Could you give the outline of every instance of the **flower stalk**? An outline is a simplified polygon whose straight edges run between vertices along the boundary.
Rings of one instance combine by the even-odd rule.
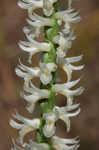
[[[17,144],[14,141],[14,146],[13,150],[50,150],[54,149],[59,150],[77,150],[79,146],[79,141],[78,137],[71,139],[64,139],[56,136],[56,123],[60,118],[66,125],[67,132],[70,132],[70,118],[77,116],[80,112],[79,104],[74,104],[74,97],[80,95],[84,90],[84,88],[80,87],[76,89],[71,89],[81,80],[79,79],[72,81],[72,72],[75,70],[79,70],[83,69],[84,65],[78,66],[71,65],[81,60],[82,56],[71,57],[67,57],[68,50],[72,47],[72,42],[76,37],[72,28],[72,24],[79,22],[81,18],[80,19],[79,13],[75,11],[72,7],[72,0],[68,0],[68,6],[67,10],[59,11],[58,9],[59,5],[59,0],[19,0],[18,4],[22,9],[27,9],[29,18],[27,22],[29,26],[23,28],[23,30],[28,41],[20,41],[19,46],[22,50],[28,53],[29,55],[28,63],[32,64],[32,57],[37,53],[41,53],[40,57],[39,66],[37,67],[30,67],[26,66],[19,60],[20,63],[16,69],[16,74],[20,77],[24,79],[24,88],[22,93],[21,91],[21,95],[28,104],[26,108],[30,114],[34,112],[36,102],[40,104],[40,118],[36,118],[30,119],[24,117],[20,115],[16,112],[16,113],[13,117],[22,123],[18,123],[13,120],[10,121],[10,125],[15,128],[19,130],[19,137],[17,140]],[[61,94],[67,98],[66,100],[67,104],[63,107],[56,106],[56,94]],[[58,72],[60,67],[63,69],[67,76],[67,80],[65,84],[58,81],[59,76]],[[24,142],[24,139],[27,134],[36,130],[36,136],[34,141],[31,140],[27,143]],[[32,79],[37,77],[41,78],[40,79],[40,87],[38,88],[33,84]],[[39,42],[36,40],[40,34],[42,30],[45,35],[45,39],[43,42]],[[39,8],[43,9],[43,16],[40,16],[33,11]],[[16,145],[18,144],[21,146]]]

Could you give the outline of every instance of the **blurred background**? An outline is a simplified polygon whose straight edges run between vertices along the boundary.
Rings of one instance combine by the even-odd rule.
[[[78,24],[74,25],[75,33],[76,31],[77,39],[73,43],[72,49],[68,52],[70,56],[77,56],[81,54],[85,54],[82,62],[80,62],[85,64],[85,70],[78,72],[78,71],[73,74],[73,78],[82,77],[82,79],[79,85],[85,86],[85,90],[84,94],[76,98],[75,102],[80,102],[82,111],[79,116],[71,120],[71,131],[70,136],[73,137],[79,135],[81,140],[80,144],[81,144],[79,150],[99,150],[99,0],[78,0],[79,1],[73,6],[79,10],[82,17],[82,21]],[[20,96],[19,92],[22,90],[23,85],[24,81],[15,75],[15,69],[18,63],[18,58],[21,57],[22,63],[26,62],[27,58],[27,54],[22,52],[17,45],[18,41],[25,39],[22,29],[26,24],[25,19],[27,15],[25,10],[20,9],[17,5],[17,0],[1,0],[0,3],[0,150],[7,150],[11,149],[12,143],[12,138],[16,138],[18,136],[18,132],[14,129],[9,126],[9,121],[13,113],[17,110],[22,114],[27,117],[28,116],[33,117],[27,113],[24,106],[26,105]],[[69,136],[66,131],[64,124],[59,120],[59,125],[57,128],[57,132],[60,136],[65,137]],[[64,105],[66,100],[63,96],[59,96],[57,102],[58,105]],[[62,80],[66,79],[65,78],[65,74],[60,70],[60,76],[62,76]],[[66,5],[66,1],[62,0],[60,4],[62,7]],[[36,64],[38,56],[33,59],[33,64]],[[38,113],[39,109],[34,112]],[[33,135],[28,135],[31,136]]]

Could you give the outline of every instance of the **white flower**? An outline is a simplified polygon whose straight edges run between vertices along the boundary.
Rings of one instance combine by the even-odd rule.
[[[33,9],[34,10],[38,8],[42,8],[43,9],[43,13],[47,16],[53,15],[52,14],[54,10],[53,4],[58,1],[56,0],[37,0],[39,1],[35,0],[21,0],[23,1],[19,0],[18,3],[19,7],[23,8],[24,9],[29,9],[27,10],[31,9],[33,13]]]
[[[27,9],[32,8],[32,10],[34,10],[38,8],[42,8],[43,6],[43,0],[37,0],[39,1],[35,0],[21,0],[23,1],[19,0],[18,3],[19,7],[24,8],[22,9]]]
[[[24,150],[49,150],[49,145],[46,143],[38,143],[31,140],[29,140],[29,144],[26,143],[22,146],[24,146]]]
[[[14,148],[10,149],[13,150],[49,150],[49,145],[45,143],[38,143],[31,140],[29,140],[29,143],[25,143],[23,144],[23,148],[22,148],[15,144],[14,140],[13,142]]]
[[[28,103],[27,109],[31,114],[33,112],[35,105],[39,100],[46,98],[48,98],[50,94],[50,93],[51,92],[46,89],[41,89],[37,88],[31,83],[30,82],[30,87],[24,87],[24,91],[25,92],[21,93],[21,95]]]
[[[75,57],[71,57],[67,58],[69,57],[65,58],[57,57],[57,63],[60,64],[64,71],[66,72],[67,76],[67,81],[70,81],[72,77],[72,74],[73,70],[80,70],[84,68],[84,65],[76,66],[75,66],[70,63],[74,63],[80,61],[82,59],[83,55]]]
[[[29,84],[31,80],[35,77],[39,77],[40,71],[41,70],[37,67],[32,68],[34,67],[28,67],[22,64],[20,60],[20,66],[19,64],[17,69],[16,67],[16,71],[15,69],[17,75],[22,78],[24,78],[24,85],[25,87],[29,87]]]
[[[29,17],[31,20],[27,19],[27,21],[31,26],[40,28],[40,27],[44,27],[44,26],[53,26],[53,23],[55,23],[53,22],[53,19],[50,19],[50,18],[45,18],[45,17],[43,17],[36,14],[36,13],[33,13],[31,11],[29,11]],[[33,20],[31,21],[31,20]]]
[[[54,10],[53,4],[58,1],[56,0],[43,0],[43,13],[47,16],[53,15],[52,14]]]
[[[31,62],[32,56],[37,53],[40,52],[46,51],[46,52],[50,51],[50,44],[48,43],[41,42],[43,43],[39,42],[35,41],[36,40],[31,39],[31,42],[21,41],[19,43],[19,47],[24,51],[29,52],[29,60],[28,60],[30,64]]]
[[[18,140],[22,145],[23,143],[23,139],[25,136],[27,134],[32,131],[37,130],[35,129],[39,129],[40,123],[40,119],[33,119],[31,120],[27,118],[25,118],[17,113],[14,115],[13,114],[14,118],[15,118],[20,121],[24,123],[22,124],[15,122],[17,121],[12,120],[11,119],[10,124],[12,127],[18,129],[19,131],[20,129],[19,134],[20,135]]]
[[[65,57],[67,53],[67,51],[70,47],[71,49],[72,44],[72,40],[76,39],[75,38],[74,34],[72,33],[74,32],[69,33],[69,35],[65,33],[59,32],[59,35],[56,36],[53,41],[59,45],[59,47],[57,49],[57,57]]]
[[[64,107],[58,107],[58,106],[56,106],[54,107],[54,111],[57,111],[59,113],[59,119],[63,120],[66,123],[66,126],[67,126],[67,132],[69,132],[70,131],[70,117],[74,117],[77,116],[80,113],[80,108],[78,109],[77,108],[79,107],[79,104],[70,105],[71,106],[68,105]],[[76,109],[77,109],[77,110]],[[74,110],[75,110],[75,111]],[[71,111],[72,111],[72,112]],[[74,111],[74,112],[73,111]]]
[[[35,28],[35,31],[36,35],[39,35],[42,29],[43,31],[44,27],[45,26],[53,26],[54,22],[53,23],[53,19],[47,18],[43,18],[45,17],[40,16],[35,13],[32,12],[32,8],[31,7],[28,11],[28,15],[30,19],[26,19],[27,23],[34,28]]]
[[[46,113],[43,114],[43,117],[46,122],[43,128],[43,132],[46,137],[52,137],[55,133],[56,129],[55,124],[58,119],[60,119],[65,122],[67,128],[67,132],[71,131],[70,130],[70,118],[73,117],[77,116],[80,112],[80,107],[78,110],[79,104],[74,104],[76,105],[72,105],[68,106],[68,105],[64,107],[60,107],[56,106],[53,108],[52,112]]]
[[[46,64],[44,63],[40,63],[40,69],[41,73],[40,74],[40,78],[41,82],[45,85],[49,83],[50,83],[51,79],[52,81],[52,76],[51,72],[55,72],[57,68],[56,64],[54,63],[50,63]]]
[[[79,15],[78,17],[79,12],[74,12],[74,9],[70,9],[62,11],[56,13],[55,15],[56,19],[61,20],[65,23],[65,28],[67,33],[71,32],[70,31],[71,25],[73,23],[78,23],[81,19]]]
[[[43,114],[43,118],[44,118],[46,122],[43,128],[43,132],[46,137],[50,137],[54,135],[56,130],[55,123],[59,118],[59,114],[57,110],[52,112],[46,113]]]
[[[71,90],[69,89],[76,85],[79,81],[80,79],[73,81],[62,84],[57,84],[53,85],[53,90],[57,93],[61,94],[67,97],[67,104],[72,104],[73,98],[73,96],[76,96],[82,94],[82,93],[84,90],[84,88],[80,87],[74,90]]]
[[[15,71],[16,71],[16,73],[19,77],[24,78],[24,87],[28,88],[29,86],[29,84],[34,77],[39,77],[41,81],[43,84],[47,84],[50,83],[51,79],[52,81],[52,75],[51,73],[55,71],[57,68],[56,64],[54,63],[50,63],[46,64],[44,63],[40,63],[40,67],[29,67],[22,64],[20,60],[18,61],[20,61],[20,65],[18,65],[18,66]]]
[[[78,142],[79,144],[79,140],[76,139],[78,138],[68,139],[60,138],[56,136],[53,136],[52,139],[53,147],[57,150],[77,150],[79,147]]]
[[[29,41],[33,41],[31,40],[39,36],[40,32],[36,27],[31,26],[27,26],[23,28],[23,31],[26,37]]]

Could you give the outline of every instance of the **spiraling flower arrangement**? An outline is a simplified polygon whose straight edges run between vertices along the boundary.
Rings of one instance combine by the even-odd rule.
[[[37,53],[41,53],[40,57],[39,66],[37,67],[30,67],[25,65],[20,61],[20,63],[16,69],[16,74],[20,77],[24,79],[24,89],[21,95],[25,100],[28,104],[26,108],[29,113],[33,113],[37,102],[40,106],[40,118],[29,119],[19,115],[18,112],[12,116],[16,119],[22,123],[18,123],[13,120],[10,121],[10,125],[18,130],[19,130],[19,137],[17,140],[17,145],[15,141],[13,150],[50,150],[54,149],[59,150],[77,150],[79,146],[79,138],[77,137],[70,139],[66,139],[56,136],[56,123],[60,118],[66,125],[67,132],[71,131],[70,130],[70,118],[77,116],[80,112],[79,104],[74,104],[74,97],[80,95],[84,90],[84,88],[80,87],[76,89],[71,89],[81,80],[79,79],[72,81],[72,72],[75,70],[79,70],[83,69],[84,65],[78,66],[72,64],[81,60],[83,56],[67,57],[68,50],[72,47],[72,41],[76,38],[73,31],[72,26],[73,23],[78,23],[81,19],[78,12],[74,11],[76,10],[72,8],[72,0],[68,0],[68,9],[59,11],[58,7],[58,3],[59,4],[58,0],[19,0],[18,4],[22,9],[27,9],[28,13],[28,17],[27,22],[29,26],[23,28],[23,30],[28,41],[20,41],[19,46],[21,49],[29,54],[28,63],[32,64],[32,57]],[[67,102],[65,107],[61,107],[56,106],[56,94],[61,94],[66,97]],[[63,69],[67,76],[67,80],[66,83],[61,83],[57,80],[58,78],[58,72],[60,66]],[[36,131],[36,136],[34,141],[30,140],[28,143],[24,142],[24,138],[28,133]],[[40,79],[40,89],[33,84],[32,79],[37,77],[41,78]],[[42,42],[38,42],[36,39],[41,35],[39,34],[43,31],[45,35],[45,40]],[[34,12],[37,8],[41,8],[43,15],[41,16]]]

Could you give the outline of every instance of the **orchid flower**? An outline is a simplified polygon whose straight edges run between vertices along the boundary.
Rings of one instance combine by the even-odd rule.
[[[79,147],[78,142],[80,142],[76,139],[78,138],[70,139],[66,139],[60,138],[56,136],[53,136],[52,140],[53,146],[56,150],[60,150],[58,149],[63,150],[77,150]]]
[[[23,144],[23,139],[27,133],[28,133],[35,130],[39,129],[40,123],[40,119],[33,119],[31,120],[27,118],[25,118],[17,113],[14,115],[13,115],[15,119],[19,120],[20,121],[24,123],[22,124],[15,122],[17,121],[12,120],[10,121],[10,125],[14,128],[18,129],[19,130],[19,134],[20,136],[18,140],[19,142]]]
[[[19,47],[24,51],[29,53],[29,60],[28,60],[30,64],[32,61],[32,56],[39,52],[46,52],[50,51],[50,44],[48,43],[43,43],[45,42],[40,43],[36,41],[31,39],[31,42],[21,41],[19,43]]]
[[[55,15],[57,19],[62,21],[66,24],[64,25],[65,29],[65,32],[69,33],[71,28],[71,24],[73,23],[77,23],[80,22],[81,18],[82,17],[78,16],[79,12],[75,12],[74,9],[70,9],[62,11],[56,13]]]
[[[83,87],[80,87],[74,90],[71,90],[69,89],[76,85],[79,81],[80,79],[77,80],[73,81],[61,84],[57,84],[53,85],[53,88],[55,92],[63,95],[67,97],[67,102],[68,104],[72,104],[73,102],[73,97],[76,96],[77,96],[83,93],[84,89]]]
[[[83,66],[85,65],[75,66],[71,64],[79,61],[82,59],[83,55],[75,57],[73,57],[61,58],[63,57],[57,57],[57,62],[62,68],[66,73],[67,75],[67,81],[70,81],[72,78],[72,72],[75,70],[81,70],[85,67]]]
[[[68,49],[70,49],[72,45],[72,39],[73,41],[76,37],[72,34],[74,33],[72,31],[69,35],[64,33],[65,32],[59,32],[59,35],[55,37],[53,41],[58,44],[59,44],[59,47],[57,49],[57,57],[62,57],[62,58],[66,56]]]
[[[20,66],[19,64],[17,69],[16,67],[16,71],[15,69],[17,75],[22,78],[24,78],[24,86],[28,88],[29,86],[29,84],[33,78],[38,77],[39,77],[42,83],[46,84],[50,83],[50,82],[52,79],[52,75],[51,73],[56,71],[57,67],[58,66],[54,63],[50,63],[46,64],[44,63],[40,63],[40,67],[28,67],[24,65],[20,62]]]
[[[35,104],[39,101],[45,98],[48,98],[50,94],[50,91],[49,91],[45,89],[41,89],[37,88],[31,83],[30,84],[31,87],[27,88],[29,87],[24,87],[24,91],[25,92],[21,93],[21,95],[28,103],[27,110],[31,113],[32,113],[35,107]]]

